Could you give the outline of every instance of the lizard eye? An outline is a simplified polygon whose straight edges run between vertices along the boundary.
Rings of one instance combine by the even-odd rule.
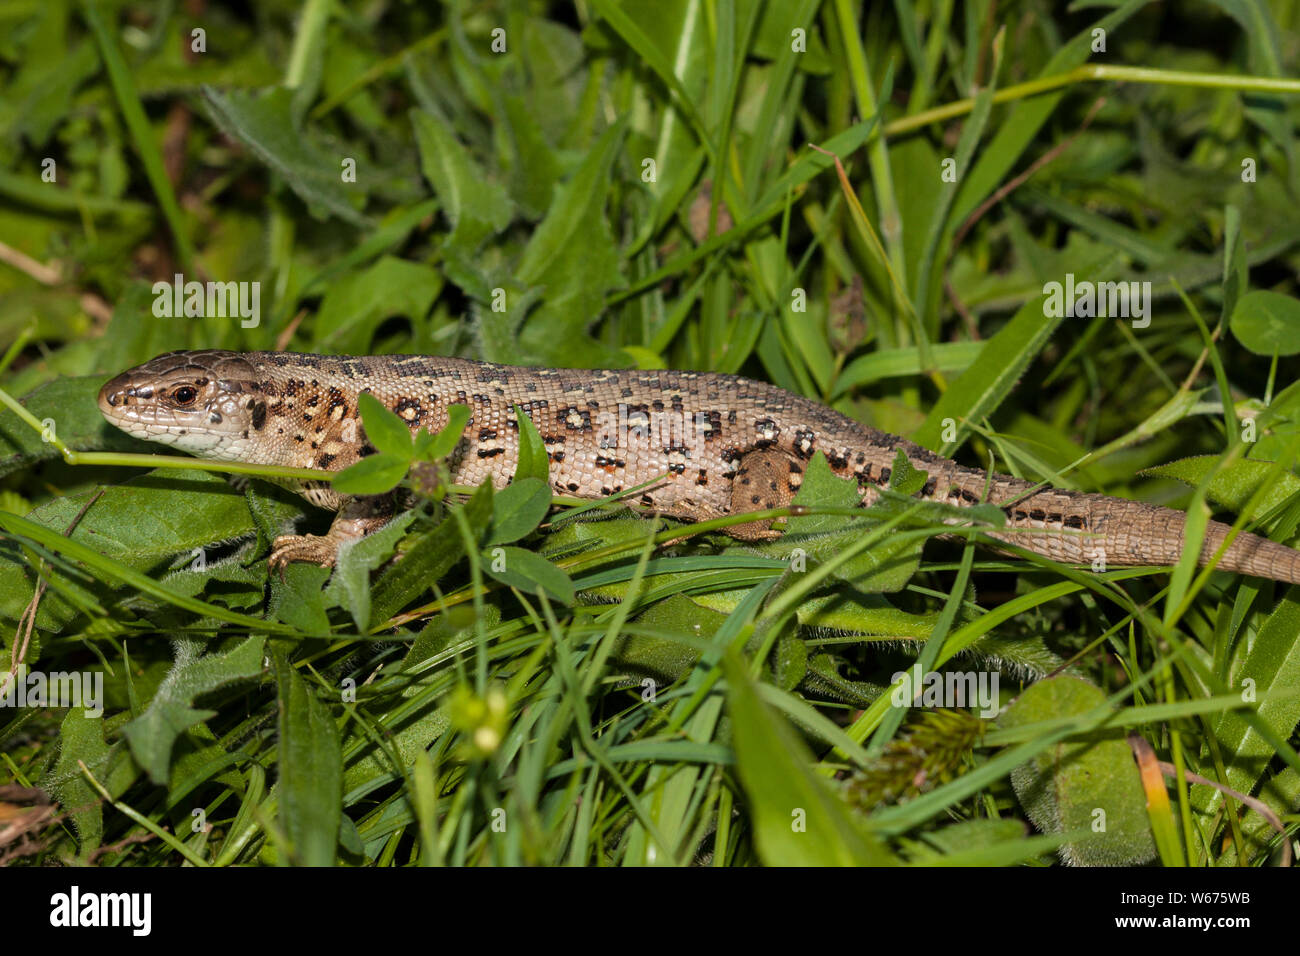
[[[173,390],[171,397],[173,402],[180,406],[188,406],[193,404],[198,397],[198,393],[195,387],[188,385],[182,385]]]

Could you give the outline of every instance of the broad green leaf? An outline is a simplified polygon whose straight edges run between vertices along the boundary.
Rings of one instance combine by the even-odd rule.
[[[131,569],[156,572],[172,564],[180,554],[189,566],[207,555],[211,545],[250,536],[257,530],[244,498],[219,477],[208,472],[170,471],[146,474],[104,490],[98,500],[75,521],[91,499],[91,492],[57,498],[29,513],[28,520],[62,535],[76,523],[70,538]],[[60,585],[46,593],[40,604],[36,625],[43,629],[58,629],[74,619],[77,602],[111,601],[117,587],[60,569],[54,572]],[[29,566],[12,540],[0,541],[0,616],[16,620],[30,601],[34,584]]]
[[[859,823],[843,800],[831,790],[827,782],[809,769],[815,761],[805,744],[785,721],[773,714],[760,698],[751,678],[737,659],[729,657],[723,662],[727,681],[727,698],[738,770],[752,817],[755,839],[761,859],[769,866],[882,866],[898,862],[880,840]]]
[[[1012,785],[1028,816],[1042,832],[1052,834],[1088,833],[1092,836],[1062,846],[1061,853],[1067,861],[1080,865],[1107,866],[1133,866],[1152,860],[1155,852],[1140,775],[1122,730],[1099,731],[1083,739],[1065,739],[1039,752],[1033,759],[1011,773]],[[1026,689],[998,720],[999,727],[1006,728],[1089,712],[1104,703],[1107,695],[1099,688],[1075,676],[1063,675],[1035,682]]]
[[[51,772],[40,780],[40,785],[54,796],[68,811],[76,828],[79,841],[79,861],[86,862],[90,853],[101,846],[103,834],[103,798],[85,777],[80,765],[84,764],[97,781],[115,797],[121,796],[138,775],[125,747],[119,742],[110,747],[104,740],[105,720],[100,716],[87,716],[85,708],[70,708],[61,723],[59,729],[59,758]]]
[[[404,208],[395,210],[368,236],[354,247],[347,250],[314,273],[296,291],[296,297],[284,299],[282,322],[286,322],[293,309],[304,296],[351,274],[375,257],[391,250],[402,242],[409,234],[438,209],[437,199],[430,199]],[[415,273],[422,284],[429,277],[420,273]],[[441,278],[435,274],[432,281],[437,281]]]
[[[345,543],[339,548],[334,573],[325,591],[326,599],[348,609],[359,632],[366,633],[371,617],[371,594],[370,573],[390,559],[397,544],[417,515],[415,511],[406,511],[395,518],[381,529],[361,539]]]
[[[371,618],[376,622],[383,621],[438,583],[464,556],[464,544],[455,520],[449,517],[433,528],[416,534],[401,560],[387,567],[371,588],[372,602]],[[474,540],[479,541],[492,516],[493,488],[489,482],[484,482],[464,505],[462,511]]]
[[[342,759],[338,728],[328,707],[318,699],[316,687],[311,689],[284,655],[277,655],[276,667],[279,690],[279,763],[280,819],[297,861],[306,866],[330,866],[334,864],[340,829],[342,785]]]
[[[1168,464],[1145,469],[1140,473],[1146,476],[1170,478],[1196,488],[1211,470],[1219,468],[1207,489],[1207,497],[1221,507],[1240,513],[1274,467],[1272,463],[1246,459],[1234,461],[1225,467],[1218,468],[1219,460],[1218,456],[1200,456],[1178,460]],[[1300,492],[1300,479],[1288,471],[1284,471],[1276,476],[1269,491],[1262,497],[1255,512],[1246,516],[1251,519],[1267,514],[1283,504]]]
[[[391,490],[404,479],[410,466],[409,457],[381,453],[365,457],[337,474],[333,479],[333,488],[340,493],[352,495],[372,495],[381,494]]]
[[[204,643],[183,638],[174,642],[175,662],[144,712],[123,727],[122,732],[130,745],[132,754],[154,783],[161,785],[167,784],[172,750],[177,737],[188,728],[216,715],[216,711],[194,709],[193,704],[198,697],[234,683],[256,679],[262,672],[265,637],[248,637],[230,650],[218,653],[201,654]]]
[[[358,398],[358,408],[361,414],[366,437],[379,452],[392,456],[410,459],[412,455],[412,441],[409,426],[397,415],[389,409],[370,393],[362,393]]]
[[[279,620],[294,627],[306,636],[325,636],[331,631],[325,604],[323,590],[331,571],[327,568],[300,562],[295,562],[285,567],[282,575],[272,575],[270,580],[272,592],[271,611]]]
[[[514,477],[516,481],[530,477],[539,479],[544,482],[549,481],[549,456],[539,432],[530,415],[525,413],[518,405],[513,405],[514,413],[519,426],[518,435],[518,458]]]
[[[369,266],[331,281],[321,303],[314,329],[314,344],[320,351],[363,353],[371,351],[375,332],[384,320],[395,315],[404,316],[417,325],[423,321],[443,289],[444,281],[438,270],[424,264],[385,255]]]
[[[502,230],[510,223],[511,203],[503,187],[490,181],[459,140],[438,115],[412,109],[410,114],[420,155],[421,170],[441,201],[453,231],[445,243],[473,253],[487,236]]]
[[[903,378],[922,374],[927,370],[921,365],[919,348],[914,347],[873,350],[849,362],[835,379],[832,391],[833,398],[842,396],[853,389],[888,378]],[[930,345],[930,356],[936,370],[947,373],[964,372],[984,351],[987,342],[946,342]]]
[[[1263,624],[1238,672],[1232,676],[1231,689],[1241,691],[1244,700],[1255,702],[1258,715],[1283,739],[1288,739],[1300,719],[1300,696],[1273,692],[1293,690],[1300,685],[1300,604],[1289,592]],[[1230,709],[1222,713],[1214,725],[1214,733],[1226,766],[1226,784],[1236,790],[1250,793],[1275,755],[1273,747],[1250,724],[1242,712]],[[1223,797],[1219,791],[1198,786],[1193,792],[1198,806],[1214,809],[1221,804]]]
[[[550,487],[541,479],[529,477],[516,480],[495,494],[493,524],[487,541],[489,545],[505,544],[516,541],[535,530],[549,510],[552,496]]]
[[[575,596],[573,583],[565,572],[536,553],[512,546],[495,546],[483,555],[484,568],[491,576],[508,585],[533,594],[538,594],[543,591],[567,606],[572,604]]]
[[[448,409],[448,423],[421,452],[425,461],[438,461],[449,456],[459,443],[471,416],[470,407],[460,404],[453,404]]]
[[[608,293],[623,286],[622,261],[606,217],[606,190],[593,188],[593,184],[606,182],[627,127],[621,121],[605,131],[568,182],[557,189],[553,204],[525,248],[516,270],[517,278],[528,286],[544,289],[543,303],[525,320],[520,331],[520,344],[525,353],[552,365],[615,361],[617,353],[586,335],[588,327],[602,314]]]
[[[900,448],[896,453],[891,470],[890,483],[890,488],[902,495],[912,496],[922,491],[928,478],[928,473],[915,468]]]
[[[207,564],[197,557],[184,566],[165,573],[160,580],[172,593],[188,596],[205,596],[211,603],[239,609],[260,608],[264,600],[265,568],[260,562],[245,565],[237,561],[228,560]]]
[[[305,134],[294,122],[292,116],[293,91],[281,86],[260,92],[238,90],[222,93],[210,87],[203,87],[202,96],[210,117],[224,133],[245,144],[258,160],[279,175],[316,215],[330,213],[357,227],[367,225],[367,219],[357,207],[364,202],[365,193],[359,184],[368,181],[364,174],[357,175],[357,184],[348,185],[343,182],[338,153],[310,134]]]
[[[1255,290],[1242,295],[1238,300],[1231,316],[1230,327],[1236,339],[1250,351],[1263,356],[1281,355],[1286,356],[1300,353],[1300,299],[1268,290]]]
[[[699,658],[698,642],[709,642],[726,620],[726,615],[710,609],[684,594],[679,593],[657,602],[635,618],[635,626],[618,636],[611,657],[618,665],[636,674],[646,674],[666,682],[672,682],[686,675]],[[684,635],[691,641],[673,640],[672,634]]]
[[[549,213],[536,230],[525,249],[517,268],[519,279],[531,285],[545,282],[546,277],[556,275],[557,263],[567,262],[576,251],[587,255],[603,224],[607,234],[604,213],[604,193],[591,187],[608,175],[624,132],[620,124],[607,130],[593,148],[589,156],[570,181],[559,190]]]

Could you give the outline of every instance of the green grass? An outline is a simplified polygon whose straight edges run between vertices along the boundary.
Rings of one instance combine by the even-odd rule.
[[[1071,568],[978,546],[1000,513],[977,508],[952,538],[951,511],[910,498],[925,477],[896,467],[893,492],[865,513],[830,471],[814,465],[779,541],[744,547],[724,533],[731,519],[688,526],[549,495],[539,443],[508,489],[444,489],[413,472],[422,505],[346,553],[333,572],[300,564],[268,575],[269,542],[290,523],[319,532],[329,517],[258,478],[237,491],[216,473],[133,456],[158,452],[106,426],[93,400],[106,377],[172,348],[454,354],[513,364],[708,369],[763,379],[981,468],[1188,509],[1193,538],[1210,510],[1284,543],[1297,540],[1300,307],[1298,4],[1134,3],[1070,13],[1049,2],[856,4],[847,0],[421,4],[209,3],[193,22],[185,5],[49,0],[0,9],[0,390],[24,404],[0,411],[0,666],[104,676],[104,708],[0,707],[0,782],[46,791],[58,815],[21,790],[0,790],[0,862],[165,866],[293,863],[363,865],[1133,864],[1255,866],[1279,862],[1300,817],[1300,604],[1283,585],[1195,569]],[[153,284],[185,279],[260,282],[260,320],[155,317]],[[1050,315],[1046,285],[1077,280],[1151,282],[1150,322]],[[899,707],[903,672],[998,677],[1000,719],[972,707]],[[443,442],[393,434],[360,489],[446,451]]]

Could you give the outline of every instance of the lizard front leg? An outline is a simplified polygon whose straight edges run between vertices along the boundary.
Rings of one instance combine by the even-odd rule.
[[[729,513],[733,514],[785,507],[790,504],[802,481],[803,468],[790,454],[775,448],[752,450],[741,457],[733,479]],[[773,520],[751,522],[730,527],[726,533],[740,540],[752,541],[773,540],[780,534],[772,528]]]
[[[271,571],[282,570],[288,564],[294,562],[306,562],[325,567],[334,567],[340,546],[349,541],[355,541],[380,529],[391,520],[396,510],[392,495],[350,497],[342,504],[326,535],[281,535],[274,540],[268,566]]]

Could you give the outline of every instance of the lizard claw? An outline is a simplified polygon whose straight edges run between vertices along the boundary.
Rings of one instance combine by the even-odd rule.
[[[285,566],[295,562],[308,562],[324,567],[334,567],[337,555],[338,542],[328,536],[306,535],[283,535],[274,540],[271,554],[268,560],[268,570],[279,571],[283,581]]]

